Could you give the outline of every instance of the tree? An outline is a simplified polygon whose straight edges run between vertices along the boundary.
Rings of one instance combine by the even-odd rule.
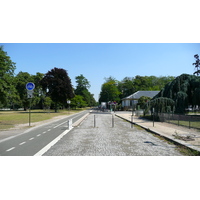
[[[48,93],[48,94],[54,103],[55,101],[55,112],[57,112],[57,107],[58,103],[60,103],[65,106],[67,99],[70,99],[74,97],[73,86],[72,88],[71,80],[68,75],[67,71],[61,68],[53,68],[52,70],[48,71],[40,82],[44,91],[46,91],[48,87],[49,92]]]
[[[196,73],[197,77],[200,73],[200,68],[199,70],[200,66],[200,63],[199,56],[198,54],[194,55],[195,60],[196,58],[196,62],[192,64],[195,65],[196,70],[193,74],[195,75]]]
[[[50,109],[50,108],[52,101],[50,97],[45,97],[44,100],[44,105],[45,109]]]
[[[121,99],[130,95],[134,93],[135,92],[136,92],[134,85],[134,78],[129,77],[125,77],[122,81],[118,83],[118,88],[121,93],[120,98]]]
[[[102,85],[101,90],[99,102],[101,102],[116,101],[118,103],[120,101],[120,97],[119,96],[121,93],[118,88],[118,81],[112,77],[111,77],[104,79],[107,81]]]
[[[138,99],[138,105],[140,105],[141,109],[144,109],[145,104],[152,99],[150,97],[142,96]]]
[[[75,77],[77,85],[76,87],[75,94],[78,95],[82,96],[84,101],[86,102],[87,106],[91,106],[90,107],[96,104],[96,102],[94,98],[93,94],[90,93],[88,89],[89,89],[91,85],[90,84],[88,80],[81,74],[82,75],[78,76]]]
[[[82,93],[80,92],[85,89],[89,89],[91,85],[90,84],[88,80],[81,74],[82,75],[78,76],[75,77],[77,85],[75,92],[78,94],[78,93]]]
[[[23,106],[24,110],[26,110],[29,106],[29,98],[28,100],[27,95],[26,84],[29,82],[33,82],[33,78],[28,72],[24,72],[20,71],[15,78],[16,89],[20,100],[19,100],[18,104],[19,106]]]
[[[13,86],[12,88],[14,76],[14,71],[16,68],[15,64],[10,58],[7,54],[7,52],[3,51],[3,46],[0,46],[0,101],[2,104],[6,104],[11,97],[12,99],[14,95],[15,97],[15,89]]]
[[[199,93],[200,89],[200,77],[193,75],[185,74],[183,74],[179,76],[171,82],[166,85],[152,100],[156,99],[157,98],[164,97],[172,99],[175,103],[175,112],[178,113],[185,113],[185,109],[189,107],[190,105],[193,107],[200,106],[200,97]]]
[[[86,103],[83,99],[84,98],[80,95],[75,95],[75,97],[71,99],[71,104],[70,104],[72,108],[73,106],[76,110],[77,106],[79,108],[86,107],[87,104]]]

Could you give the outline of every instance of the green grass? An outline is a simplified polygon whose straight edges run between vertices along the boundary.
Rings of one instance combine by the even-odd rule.
[[[18,124],[24,124],[29,123],[29,111],[0,111],[0,130],[6,130],[13,127]],[[70,110],[70,112],[67,110],[58,110],[60,111],[56,113],[52,110],[49,112],[42,110],[31,110],[31,123],[33,122],[37,122],[50,119],[57,116],[63,115],[67,115],[76,113],[81,111],[84,109],[78,109],[76,110]]]

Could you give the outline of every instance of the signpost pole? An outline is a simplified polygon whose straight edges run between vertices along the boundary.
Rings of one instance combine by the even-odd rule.
[[[30,105],[29,110],[29,126],[31,126],[31,102],[31,98],[33,98],[33,91],[35,87],[35,84],[31,82],[30,82],[26,84],[27,94],[27,96],[30,100],[30,102],[29,107]]]
[[[29,114],[29,126],[31,126],[31,99],[30,97],[30,101]]]

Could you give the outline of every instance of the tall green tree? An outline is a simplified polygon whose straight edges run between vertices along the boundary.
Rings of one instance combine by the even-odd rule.
[[[86,89],[89,89],[91,86],[88,80],[81,74],[81,75],[75,77],[77,85],[76,88],[75,93],[80,94],[81,94],[82,91]]]
[[[26,83],[27,84],[29,82],[33,82],[33,78],[28,72],[24,72],[20,71],[16,76],[15,79],[15,83],[17,92],[20,100],[19,99],[18,106],[22,107],[21,106],[25,109],[23,110],[25,110],[29,107],[30,101],[27,97]]]
[[[8,103],[8,99],[13,98],[14,98],[16,92],[14,86],[13,88],[14,75],[14,71],[16,68],[15,64],[3,49],[3,46],[0,46],[0,102],[5,105],[6,104]]]
[[[78,95],[82,96],[84,101],[86,102],[87,106],[91,106],[90,107],[95,105],[96,103],[95,99],[94,98],[93,94],[90,93],[88,89],[89,89],[91,85],[90,84],[88,80],[81,74],[82,75],[78,76],[75,77],[77,85],[75,90],[75,94]]]
[[[116,101],[118,103],[120,101],[120,97],[118,96],[122,93],[119,90],[118,86],[118,82],[115,78],[111,77],[105,79],[106,82],[102,85],[101,90],[100,96],[99,103],[102,102]]]
[[[73,88],[71,82],[71,80],[68,75],[67,71],[61,68],[54,68],[49,71],[48,71],[40,82],[43,89],[45,92],[48,88],[48,94],[55,104],[55,112],[57,112],[57,107],[59,102],[60,103],[64,106],[66,103],[67,99],[71,99],[74,97],[74,93]]]

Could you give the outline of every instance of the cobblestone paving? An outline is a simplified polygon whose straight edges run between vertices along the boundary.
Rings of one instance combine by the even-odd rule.
[[[181,156],[182,154],[177,151],[175,145],[171,145],[166,142],[159,139],[155,137],[151,134],[143,130],[136,127],[131,128],[131,124],[117,117],[114,117],[115,124],[112,128],[112,115],[108,114],[92,113],[84,120],[80,126],[73,129],[57,143],[43,155],[46,156]],[[96,127],[94,127],[94,114],[96,119]]]

